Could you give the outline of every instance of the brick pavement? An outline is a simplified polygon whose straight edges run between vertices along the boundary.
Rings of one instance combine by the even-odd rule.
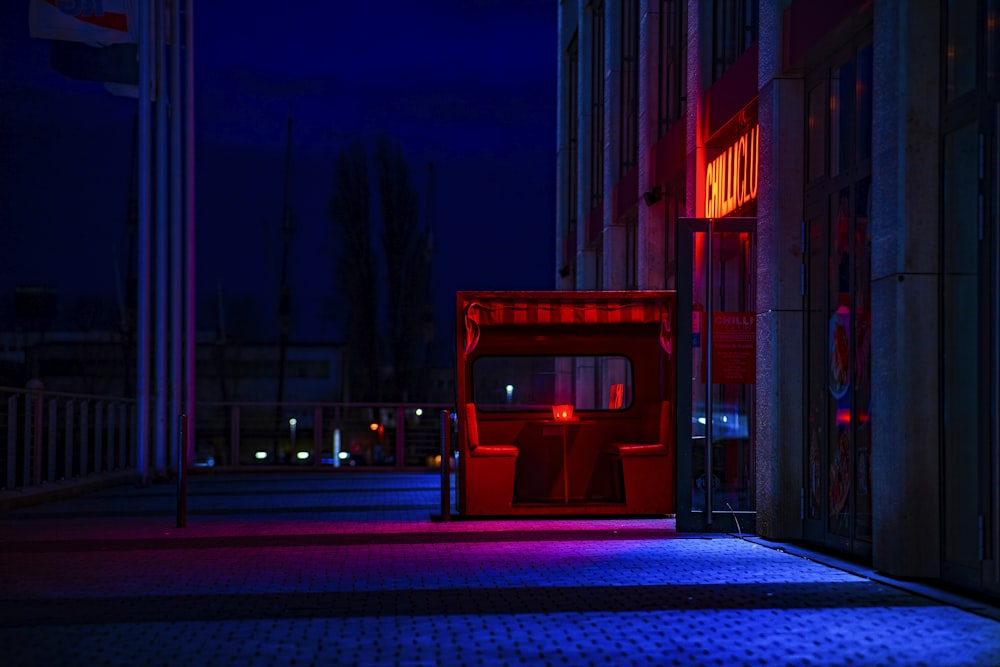
[[[438,475],[425,473],[192,476],[187,527],[177,528],[173,485],[125,486],[0,514],[0,663],[6,666],[63,665],[649,665],[1000,665],[1000,614],[996,608],[957,596],[908,590],[896,584],[822,563],[791,547],[727,535],[677,535],[671,519],[549,519],[433,522],[429,517],[439,510]]]

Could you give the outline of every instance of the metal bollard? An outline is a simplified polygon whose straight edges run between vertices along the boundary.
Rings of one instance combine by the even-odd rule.
[[[187,520],[187,481],[186,477],[187,457],[187,415],[182,413],[179,417],[177,452],[177,527],[185,527]]]
[[[441,450],[440,454],[441,486],[441,521],[450,521],[451,507],[451,491],[450,486],[451,464],[451,419],[449,410],[441,410]]]

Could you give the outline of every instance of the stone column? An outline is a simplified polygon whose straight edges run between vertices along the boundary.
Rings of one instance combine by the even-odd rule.
[[[802,525],[799,500],[802,481],[804,374],[803,370],[802,251],[804,132],[804,84],[801,76],[782,72],[781,30],[783,1],[767,0],[760,3],[760,20],[758,73],[759,162],[757,238],[757,295],[756,476],[757,532],[768,539],[795,539],[801,537]]]
[[[899,577],[936,577],[940,575],[939,428],[939,277],[938,244],[939,172],[940,10],[938,0],[880,0],[874,7],[873,117],[872,270],[872,442],[873,562],[876,569]]]
[[[660,10],[662,6],[661,0],[640,0],[639,70],[638,171],[638,187],[641,196],[638,207],[637,280],[639,289],[661,289],[665,288],[666,219],[665,198],[649,207],[642,201],[641,194],[650,190],[660,183],[653,161],[653,150],[658,140],[657,100],[660,86],[658,64],[661,47],[659,35]]]

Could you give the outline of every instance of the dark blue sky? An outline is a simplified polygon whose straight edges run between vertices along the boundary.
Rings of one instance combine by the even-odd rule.
[[[293,214],[298,228],[292,242],[293,341],[322,341],[339,339],[336,293],[327,207],[335,155],[357,138],[372,148],[380,133],[402,145],[424,212],[428,163],[434,164],[435,298],[441,324],[450,329],[456,289],[543,289],[552,287],[554,242],[557,4],[549,0],[440,0],[355,3],[214,0],[195,7],[197,250],[200,330],[214,330],[220,291],[230,333],[264,341],[276,336],[286,119],[294,118],[292,181]],[[50,70],[48,42],[28,37],[27,0],[18,0],[3,10],[0,36],[0,331],[13,329],[11,297],[15,285],[42,284],[57,289],[62,323],[70,327],[87,319],[73,308],[81,297],[92,295],[114,304],[117,275],[127,272],[129,248],[126,227],[134,99],[111,96],[101,84],[73,81]]]

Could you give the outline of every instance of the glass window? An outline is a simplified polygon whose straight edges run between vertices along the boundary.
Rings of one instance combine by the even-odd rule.
[[[942,120],[941,208],[939,241],[942,260],[940,280],[941,455],[942,577],[959,585],[997,587],[997,577],[980,576],[983,561],[996,560],[1000,543],[1000,521],[994,508],[1000,507],[996,465],[996,449],[1000,424],[996,417],[998,379],[1000,375],[997,288],[1000,282],[1000,218],[998,214],[1000,151],[998,144],[999,115],[985,112],[998,109],[998,89],[1000,33],[998,0],[947,0],[942,3],[943,45],[941,56],[946,89]]]
[[[662,137],[673,124],[684,117],[686,111],[687,31],[687,0],[662,0],[659,22],[660,51],[659,56],[659,84],[658,135]]]
[[[944,508],[946,512],[944,543],[946,560],[957,562],[977,562],[976,541],[968,538],[977,534],[975,513],[968,510],[977,506],[977,484],[969,482],[977,479],[976,469],[980,436],[977,421],[979,417],[978,370],[981,363],[979,351],[978,228],[978,163],[967,156],[978,154],[979,136],[977,124],[971,123],[945,136],[943,193],[944,201],[942,240],[944,256],[942,331],[943,363],[943,460],[945,471]]]
[[[639,75],[639,13],[638,0],[623,0],[621,7],[621,52],[620,127],[620,178],[637,165],[638,145]]]
[[[563,268],[568,270],[575,265],[575,250],[577,242],[578,208],[578,159],[579,125],[578,121],[579,63],[578,40],[574,34],[566,53],[568,75],[567,112],[567,176],[565,201],[567,213],[567,238],[564,244]]]
[[[980,155],[978,130],[975,124],[970,124],[957,131],[945,136],[945,168],[946,178],[944,190],[944,228],[943,232],[944,270],[945,274],[961,274],[974,272],[977,261],[978,221],[977,189],[978,183],[977,160],[968,158]]]
[[[869,550],[872,536],[871,437],[870,407],[871,395],[871,191],[870,161],[872,150],[872,48],[870,42],[855,51],[853,59],[833,66],[826,81],[818,81],[807,92],[807,115],[808,221],[805,226],[807,272],[808,420],[805,448],[806,502],[805,506],[806,530],[813,539],[846,538],[851,549],[861,553]]]
[[[830,176],[837,176],[852,163],[851,145],[853,124],[855,119],[855,63],[851,61],[835,69],[831,81],[830,120]]]
[[[831,200],[830,279],[828,283],[828,350],[829,369],[828,386],[829,392],[828,429],[833,439],[829,442],[827,466],[829,471],[828,504],[828,530],[832,533],[849,537],[851,528],[850,493],[852,485],[851,436],[852,397],[851,386],[851,284],[852,262],[850,188],[842,188]]]
[[[741,54],[758,40],[758,0],[715,0],[713,15],[713,81],[718,80],[721,76],[736,60]]]
[[[986,78],[989,91],[996,96],[1000,82],[1000,0],[988,0],[987,10],[987,19],[985,23],[987,31],[986,37],[987,41],[987,61]]]
[[[976,84],[976,35],[977,31],[976,16],[976,0],[948,0],[946,8],[947,33],[946,80],[947,97],[949,101],[973,90]]]
[[[872,151],[872,113],[873,103],[872,86],[873,76],[872,72],[873,52],[872,44],[870,44],[858,51],[857,58],[857,69],[855,90],[857,115],[856,124],[856,133],[857,141],[856,148],[858,161],[870,158]]]
[[[604,46],[604,2],[597,2],[592,11],[592,38],[591,53],[592,57],[591,88],[591,104],[592,112],[591,116],[590,167],[590,201],[591,209],[595,208],[603,201],[604,177],[604,79],[605,69]]]
[[[625,289],[638,289],[638,213],[634,207],[624,217],[625,245]]]
[[[855,409],[851,419],[854,442],[854,462],[856,474],[855,505],[856,537],[868,540],[872,537],[871,457],[872,436],[870,424],[871,374],[871,237],[869,226],[871,204],[871,177],[856,183],[855,190],[853,242],[854,257],[853,310],[852,334],[853,348],[852,379]]]
[[[472,367],[472,397],[478,408],[487,411],[517,410],[550,411],[557,405],[573,405],[575,410],[600,410],[625,409],[631,404],[633,392],[631,360],[622,356],[544,356],[483,356],[474,361]]]
[[[830,314],[828,308],[826,291],[828,282],[829,252],[829,238],[826,211],[809,218],[807,225],[807,309],[809,377],[808,423],[806,465],[806,482],[808,491],[807,516],[811,519],[822,519],[826,482],[824,455],[829,435],[829,420],[827,415],[829,410],[827,377],[829,366],[828,343]]]
[[[827,103],[826,90],[826,85],[824,81],[810,90],[808,94],[808,100],[807,119],[808,181],[811,182],[826,175],[826,158],[827,154],[826,145],[827,112],[829,107]]]

